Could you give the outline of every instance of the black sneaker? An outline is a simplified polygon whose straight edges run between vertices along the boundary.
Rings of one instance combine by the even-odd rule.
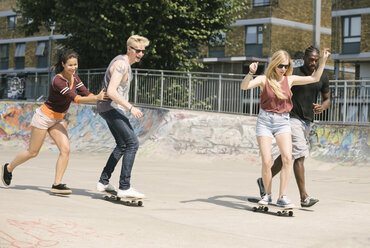
[[[1,178],[3,183],[7,188],[10,184],[12,179],[12,173],[7,170],[8,163],[7,163],[3,165],[2,164],[1,173]]]
[[[62,184],[54,185],[53,183],[51,190],[52,193],[59,194],[71,194],[72,192],[72,190],[65,185],[67,184]]]
[[[304,207],[310,207],[312,206],[318,202],[319,202],[319,200],[315,198],[311,197],[307,197],[304,201],[301,201],[301,206]]]
[[[266,193],[262,180],[262,178],[258,178],[257,181],[257,185],[258,183],[261,198],[263,198],[263,197]]]

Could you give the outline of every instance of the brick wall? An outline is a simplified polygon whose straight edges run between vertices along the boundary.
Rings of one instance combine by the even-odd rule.
[[[277,25],[264,24],[263,37],[262,57],[269,57],[275,51],[281,49],[287,50],[292,56],[298,51],[303,51],[304,49],[312,44],[312,33],[313,32],[294,28]],[[313,7],[312,1],[306,1],[300,0],[298,5],[296,0],[289,0],[279,1],[271,0],[271,6],[258,7],[252,8],[252,0],[250,3],[250,7],[240,19],[251,19],[273,17],[302,23],[312,25]],[[245,26],[238,27],[233,27],[231,31],[227,35],[227,41],[231,44],[227,44],[225,48],[225,56],[244,56],[245,52],[244,46],[245,42]],[[322,11],[321,25],[322,27],[331,28],[331,12],[332,0],[322,0]],[[331,36],[329,35],[321,34],[320,47],[331,47]]]
[[[369,14],[367,15],[362,15],[361,18],[361,44],[360,51],[363,52],[370,52],[370,16]]]
[[[245,26],[239,26],[237,27],[233,27],[230,32],[228,32],[226,37],[225,52],[225,56],[244,56],[245,52],[245,45],[244,47],[245,41]]]
[[[370,7],[370,3],[369,0],[333,0],[332,9],[333,10],[340,10],[353,9],[362,8],[366,8]]]

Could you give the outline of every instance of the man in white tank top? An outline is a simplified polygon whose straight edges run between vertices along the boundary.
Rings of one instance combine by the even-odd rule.
[[[137,35],[133,35],[127,41],[127,54],[116,56],[110,63],[107,69],[102,83],[102,87],[106,92],[108,96],[111,100],[107,101],[99,101],[97,104],[98,113],[105,119],[110,130],[116,141],[116,146],[110,156],[102,172],[96,189],[101,192],[115,190],[115,188],[109,181],[117,163],[123,155],[122,166],[117,194],[118,197],[145,198],[144,194],[138,192],[132,187],[130,182],[132,169],[137,151],[139,147],[139,141],[128,119],[125,115],[127,111],[136,118],[141,118],[143,115],[141,111],[129,102],[129,96],[130,84],[132,77],[131,65],[140,61],[144,55],[145,49],[149,44],[148,38]]]

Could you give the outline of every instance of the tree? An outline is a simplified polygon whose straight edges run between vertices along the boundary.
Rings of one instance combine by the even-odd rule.
[[[126,39],[133,34],[138,34],[147,37],[150,41],[145,59],[140,63],[140,67],[173,70],[191,70],[202,65],[195,61],[199,55],[198,48],[226,31],[239,15],[246,7],[246,0],[128,0],[124,1],[118,0],[80,1],[72,0],[17,0],[18,11],[29,21],[24,24],[24,31],[29,35],[39,31],[40,27],[53,22],[57,23],[55,31],[62,34],[69,35],[68,39],[60,41],[62,44],[77,51],[80,55],[80,68],[93,68],[106,67],[111,59],[115,56],[126,52]]]

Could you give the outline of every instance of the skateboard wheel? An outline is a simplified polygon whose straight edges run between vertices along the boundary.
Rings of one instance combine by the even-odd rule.
[[[104,196],[104,200],[109,200],[109,196]]]
[[[263,209],[266,213],[268,211],[268,207],[264,207]]]
[[[255,212],[258,210],[256,209],[258,208],[254,207],[251,209]]]
[[[293,211],[289,211],[289,216],[293,216]]]
[[[121,201],[119,200],[122,198],[118,197],[116,199],[117,201]]]
[[[281,210],[280,212],[279,210],[277,213],[278,216],[281,216],[282,214]]]
[[[142,201],[138,201],[138,206],[142,206],[143,204],[143,202]]]

